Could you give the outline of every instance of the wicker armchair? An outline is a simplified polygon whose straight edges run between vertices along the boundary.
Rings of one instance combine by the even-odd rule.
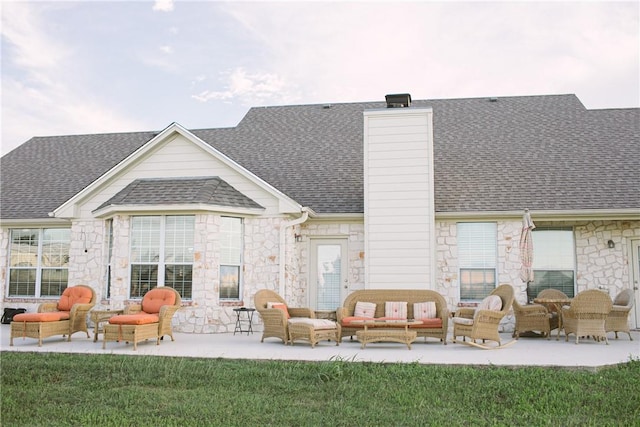
[[[86,319],[88,313],[95,304],[97,297],[93,288],[83,285],[78,285],[73,287],[69,287],[64,290],[58,302],[40,304],[36,313],[25,313],[14,316],[11,326],[10,346],[13,346],[14,337],[26,337],[38,339],[38,346],[42,346],[42,339],[57,335],[68,336],[67,341],[71,341],[71,335],[76,332],[83,331],[89,336]]]
[[[509,311],[512,306],[514,298],[514,291],[512,286],[507,284],[502,284],[495,289],[491,293],[476,309],[470,308],[462,308],[457,311],[453,321],[454,326],[453,337],[454,344],[458,336],[463,336],[462,343],[485,349],[503,348],[514,343],[514,340],[502,345],[498,330],[500,322]],[[491,309],[490,305],[492,296],[499,296],[502,306]],[[497,346],[489,346],[484,344],[486,340],[497,342]],[[476,340],[482,340],[482,344],[476,342]],[[466,341],[466,337],[470,338],[470,341]]]
[[[521,333],[538,331],[544,336],[550,339],[551,330],[558,328],[558,317],[549,312],[546,307],[540,304],[520,305],[516,299],[513,300],[513,309],[515,317],[515,329],[513,333],[513,338],[518,339]]]
[[[152,288],[144,295],[141,304],[133,304],[127,307],[122,315],[114,316],[109,319],[109,324],[105,325],[103,339],[103,349],[106,348],[106,341],[120,341],[133,342],[133,349],[137,351],[137,342],[149,339],[156,339],[156,345],[160,345],[160,340],[167,334],[173,342],[172,320],[175,313],[181,306],[181,296],[176,290],[168,286]]]
[[[285,345],[289,342],[288,317],[284,310],[276,308],[268,308],[268,303],[285,304],[289,317],[315,318],[315,312],[309,308],[294,308],[286,306],[285,300],[275,292],[270,290],[259,290],[254,296],[254,304],[264,325],[264,329],[261,342],[266,338],[273,337],[281,339]]]
[[[615,297],[611,311],[605,320],[605,332],[615,332],[615,338],[618,339],[618,332],[627,332],[631,341],[632,339],[630,331],[628,318],[634,303],[634,295],[632,289],[628,289],[622,291]]]
[[[605,320],[612,308],[612,301],[608,294],[596,289],[591,289],[580,292],[573,300],[570,307],[562,307],[562,316],[563,328],[565,332],[565,341],[568,341],[569,334],[573,333],[576,337],[576,344],[578,344],[580,336],[591,336],[598,341],[603,340],[608,344],[605,328]]]

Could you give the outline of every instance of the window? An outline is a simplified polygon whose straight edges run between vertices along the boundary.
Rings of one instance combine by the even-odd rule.
[[[168,286],[174,288],[184,298],[192,298],[192,288],[193,250],[195,216],[137,216],[132,218],[131,233],[131,276],[130,297],[135,298],[140,298],[153,287],[160,286]]]
[[[534,298],[541,290],[551,288],[562,291],[570,298],[574,297],[575,283],[575,250],[573,228],[537,228],[532,232],[534,252],[533,260],[534,280],[529,286],[528,293],[530,299]]]
[[[242,238],[243,233],[242,218],[222,217],[222,222],[220,230],[220,288],[219,295],[220,299],[240,299],[240,291],[242,264],[242,249],[243,245]]]
[[[41,229],[11,229],[11,236],[8,296],[39,297],[60,296],[68,284],[68,272],[70,237],[70,229],[63,228]]]
[[[497,227],[495,223],[458,223],[457,227],[458,235],[458,253],[460,273],[460,296],[461,300],[476,299],[482,299],[495,289],[496,283],[497,235]]]

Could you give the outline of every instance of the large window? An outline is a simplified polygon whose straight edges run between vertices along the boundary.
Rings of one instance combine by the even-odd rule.
[[[534,253],[533,259],[534,281],[529,285],[528,294],[530,299],[534,298],[541,290],[550,288],[562,291],[569,297],[573,298],[575,287],[575,250],[573,229],[569,228],[537,228],[532,232]]]
[[[222,217],[222,222],[220,230],[220,288],[219,295],[220,299],[239,299],[241,283],[243,235],[242,219],[230,217]]]
[[[460,273],[460,300],[473,300],[482,299],[495,289],[496,284],[497,234],[497,227],[495,223],[458,223],[457,227],[458,241],[458,254]]]
[[[21,297],[46,297],[60,296],[68,284],[68,272],[70,237],[70,228],[34,229],[11,229],[11,235],[8,296]]]
[[[137,216],[132,218],[131,233],[131,276],[130,297],[135,298],[142,297],[150,289],[157,286],[168,286],[174,288],[184,298],[192,298],[192,288],[193,250],[195,216]]]

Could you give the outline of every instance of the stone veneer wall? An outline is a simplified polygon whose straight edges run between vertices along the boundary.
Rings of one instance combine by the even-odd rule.
[[[221,302],[218,297],[219,216],[208,214],[196,215],[194,250],[193,299],[184,301],[184,306],[174,317],[175,331],[200,333],[231,332],[235,324],[235,314],[231,309],[240,305],[253,306],[252,296],[257,290],[266,288],[278,291],[279,269],[279,243],[280,227],[286,218],[247,218],[244,222],[245,240],[244,269],[242,302]],[[69,272],[69,285],[87,284],[95,288],[98,298],[97,308],[122,308],[129,300],[129,216],[118,215],[113,218],[114,250],[112,262],[112,283],[110,299],[106,300],[106,264],[107,246],[104,221],[99,220],[79,221],[72,223]],[[577,292],[590,288],[603,288],[613,297],[621,290],[629,287],[631,255],[628,249],[629,239],[640,239],[640,221],[586,221],[574,223],[564,222],[537,223],[538,226],[573,226],[575,231],[577,274]],[[285,298],[291,305],[302,306],[307,304],[309,253],[309,239],[315,237],[348,238],[348,278],[350,291],[364,288],[364,224],[355,222],[336,223],[308,222],[288,229],[286,235],[288,249],[285,254]],[[443,294],[451,310],[456,308],[459,296],[456,221],[436,221],[436,256],[437,266],[435,290]],[[525,302],[525,285],[519,278],[519,239],[522,221],[497,221],[498,239],[498,283],[511,283],[521,304]],[[3,227],[0,233],[0,288],[6,296],[9,251],[9,230]],[[3,297],[3,307],[17,305],[35,311],[40,299]],[[505,330],[511,328],[514,320],[512,315],[502,323]],[[302,234],[302,242],[295,242],[294,234]],[[256,329],[260,329],[257,312],[254,318]],[[608,248],[607,240],[614,240],[615,248]]]

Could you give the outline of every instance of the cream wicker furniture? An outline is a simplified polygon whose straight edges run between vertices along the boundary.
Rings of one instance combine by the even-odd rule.
[[[97,342],[98,335],[102,330],[100,328],[101,324],[107,322],[112,317],[116,315],[123,314],[124,310],[121,309],[115,310],[108,309],[104,310],[95,310],[95,309],[90,312],[90,318],[94,326],[94,337],[93,341]]]
[[[516,341],[514,340],[502,345],[498,330],[500,322],[511,308],[514,298],[514,291],[512,286],[507,284],[502,284],[492,291],[490,295],[476,308],[462,308],[457,311],[453,319],[454,328],[453,335],[453,342],[456,343],[458,335],[463,337],[462,343],[485,349],[491,349],[502,348],[512,344]],[[490,346],[485,344],[486,340],[497,342],[497,346]],[[475,341],[482,340],[482,344]],[[465,340],[468,336],[469,341]],[[499,300],[495,298],[499,296]]]
[[[579,344],[579,338],[585,336],[591,336],[597,341],[603,340],[608,344],[605,328],[605,320],[612,308],[612,301],[608,294],[599,290],[593,289],[580,292],[573,300],[570,307],[562,307],[562,323],[565,334],[565,341],[568,341],[568,336],[573,333],[576,337],[576,344]]]
[[[363,329],[356,331],[357,340],[361,342],[361,348],[364,349],[366,344],[374,342],[396,342],[406,344],[409,350],[411,348],[411,343],[417,339],[417,332],[408,328],[422,324],[422,322],[414,320],[409,320],[405,321],[399,320],[363,320],[361,321],[353,321],[354,324],[362,324]]]
[[[181,306],[181,298],[178,292],[172,288],[166,286],[151,289],[144,295],[141,304],[133,304],[124,309],[124,314],[111,317],[104,328],[103,349],[105,349],[107,341],[118,341],[133,342],[133,349],[137,351],[137,343],[149,339],[156,339],[156,345],[160,344],[161,338],[168,334],[173,342],[172,319],[174,314]]]
[[[340,332],[340,325],[333,321],[328,319],[302,318],[293,318],[288,320],[288,324],[289,342],[293,345],[295,341],[301,340],[308,341],[313,349],[317,343],[323,340],[334,340],[337,347],[340,343],[341,339]]]
[[[254,304],[263,323],[263,334],[261,340],[263,343],[265,338],[273,337],[281,339],[285,345],[289,342],[289,337],[288,322],[289,318],[315,318],[314,311],[309,308],[300,308],[288,307],[284,299],[274,291],[265,289],[257,292],[254,296]],[[278,308],[271,308],[275,305],[276,306],[284,305],[285,310]]]
[[[13,346],[14,337],[26,337],[38,339],[38,346],[42,346],[42,339],[57,335],[68,336],[67,341],[71,341],[71,335],[76,332],[83,331],[89,336],[86,319],[88,311],[95,305],[96,295],[91,287],[83,285],[65,288],[58,303],[43,303],[39,305],[37,313],[25,313],[14,316],[11,326],[10,346]]]
[[[534,299],[534,303],[544,305],[548,309],[551,316],[557,320],[557,331],[556,340],[559,340],[560,333],[563,328],[562,307],[567,307],[571,305],[572,299],[565,296],[563,297],[549,297],[545,298],[541,297],[537,297]],[[558,291],[560,294],[565,295],[559,291]]]
[[[377,289],[373,290],[356,290],[346,297],[342,306],[336,310],[337,321],[341,324],[341,337],[354,336],[358,330],[363,330],[364,326],[355,315],[356,305],[360,302],[377,304],[372,318],[385,318],[385,303],[393,301],[407,302],[407,319],[413,319],[417,317],[414,313],[414,304],[435,302],[435,313],[433,318],[422,320],[421,324],[410,325],[410,330],[415,331],[418,337],[439,339],[445,346],[448,329],[449,311],[444,297],[436,291],[423,289],[418,290],[408,289],[397,290],[391,289]]]
[[[632,289],[627,289],[622,291],[615,297],[611,311],[605,321],[605,332],[615,332],[615,338],[618,339],[618,332],[625,332],[629,335],[629,339],[632,340],[629,325],[629,316],[634,303],[634,295]]]
[[[553,316],[544,305],[538,304],[524,305],[520,305],[514,297],[513,306],[513,310],[515,317],[515,328],[513,334],[514,339],[518,339],[523,332],[539,332],[550,340],[550,331],[558,327],[558,323],[557,316]]]

